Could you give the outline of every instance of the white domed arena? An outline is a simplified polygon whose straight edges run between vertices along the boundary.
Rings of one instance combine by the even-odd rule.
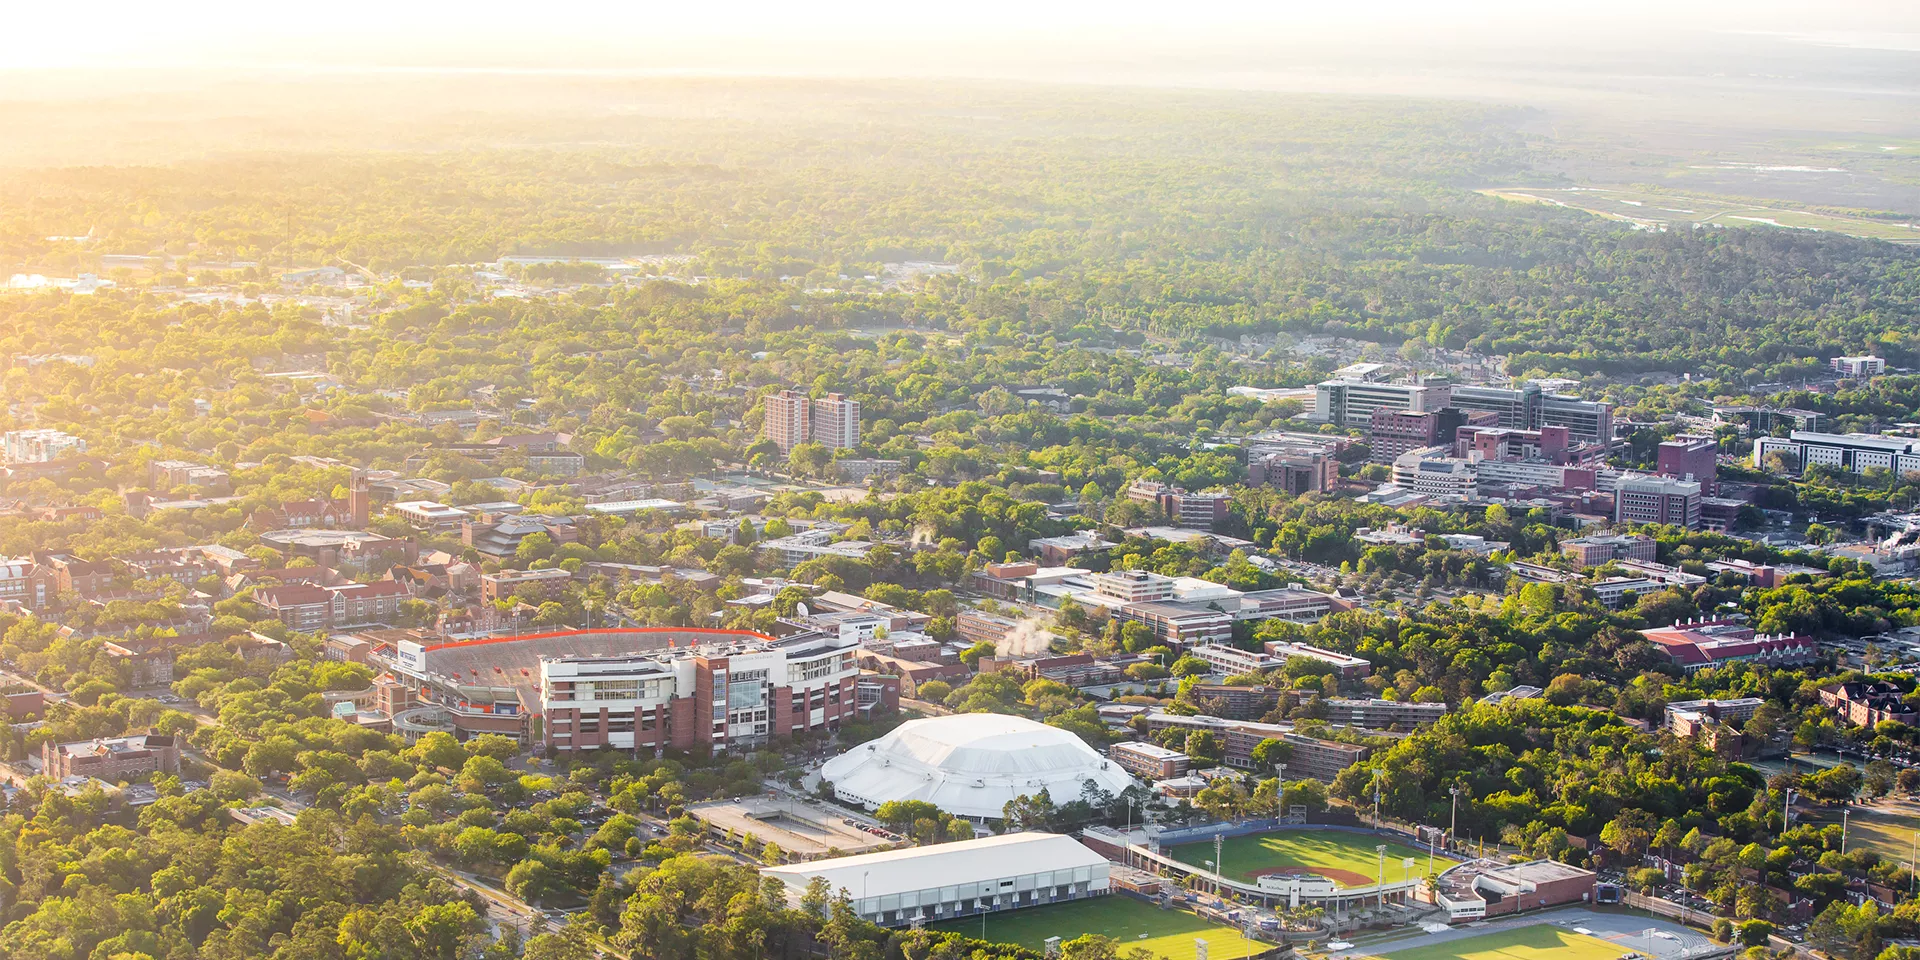
[[[1022,795],[1035,796],[1045,790],[1056,805],[1079,799],[1088,780],[1107,793],[1118,794],[1134,783],[1130,775],[1071,733],[1024,718],[992,714],[965,714],[908,721],[881,738],[854,748],[828,761],[821,770],[822,779],[832,784],[838,799],[871,809],[892,800],[928,801],[950,814],[980,820],[1001,818],[1006,803]]]

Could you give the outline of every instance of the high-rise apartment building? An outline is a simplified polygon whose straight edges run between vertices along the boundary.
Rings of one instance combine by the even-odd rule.
[[[837,392],[820,399],[812,399],[799,391],[787,389],[765,399],[764,435],[785,453],[802,442],[818,442],[832,449],[850,449],[858,446],[860,441],[860,404]]]
[[[860,441],[860,406],[858,402],[838,393],[829,393],[826,397],[812,401],[811,420],[811,436],[814,441],[833,449],[850,449],[858,446]]]
[[[765,405],[764,436],[785,452],[810,439],[812,401],[804,394],[794,390],[787,389],[766,398]]]

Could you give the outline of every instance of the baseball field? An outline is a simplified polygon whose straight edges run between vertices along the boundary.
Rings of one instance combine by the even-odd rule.
[[[1450,940],[1443,942],[1382,951],[1378,956],[1390,960],[1615,960],[1623,954],[1622,946],[1553,925],[1543,923],[1496,931],[1478,936]]]

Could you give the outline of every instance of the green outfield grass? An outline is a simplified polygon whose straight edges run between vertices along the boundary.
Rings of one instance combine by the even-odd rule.
[[[1182,910],[1162,909],[1131,897],[1114,895],[994,914],[986,916],[984,937],[980,917],[930,924],[929,929],[1041,950],[1047,937],[1059,936],[1063,943],[1089,933],[1110,937],[1120,943],[1121,951],[1144,947],[1155,955],[1170,960],[1193,960],[1195,955],[1194,938],[1206,939],[1211,960],[1233,960],[1270,949],[1270,945],[1243,938],[1238,931]]]
[[[1427,850],[1365,834],[1331,830],[1283,830],[1266,833],[1227,838],[1224,844],[1225,877],[1250,883],[1260,874],[1282,868],[1303,868],[1319,871],[1344,887],[1369,886],[1374,882],[1379,862],[1374,847],[1383,842],[1387,844],[1385,878],[1390,883],[1403,877],[1402,859],[1413,857],[1416,865],[1404,875],[1413,878],[1424,876],[1428,868]],[[1201,866],[1216,856],[1212,842],[1206,841],[1166,848],[1164,853],[1184,863]],[[1436,855],[1432,862],[1436,874],[1459,861]]]
[[[1622,946],[1543,923],[1435,944],[1384,950],[1379,956],[1394,960],[1614,960],[1627,951]]]

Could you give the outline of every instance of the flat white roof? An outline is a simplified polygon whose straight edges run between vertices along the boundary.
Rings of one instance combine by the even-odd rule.
[[[682,503],[673,500],[656,498],[637,500],[617,501],[587,504],[584,509],[589,512],[613,514],[639,512],[649,510],[677,510],[682,508]]]
[[[1069,836],[1038,832],[1023,832],[936,845],[879,852],[762,869],[762,875],[776,877],[792,889],[804,890],[813,877],[824,877],[833,890],[846,889],[856,901],[938,887],[990,881],[1047,871],[1107,865],[1109,861]]]

